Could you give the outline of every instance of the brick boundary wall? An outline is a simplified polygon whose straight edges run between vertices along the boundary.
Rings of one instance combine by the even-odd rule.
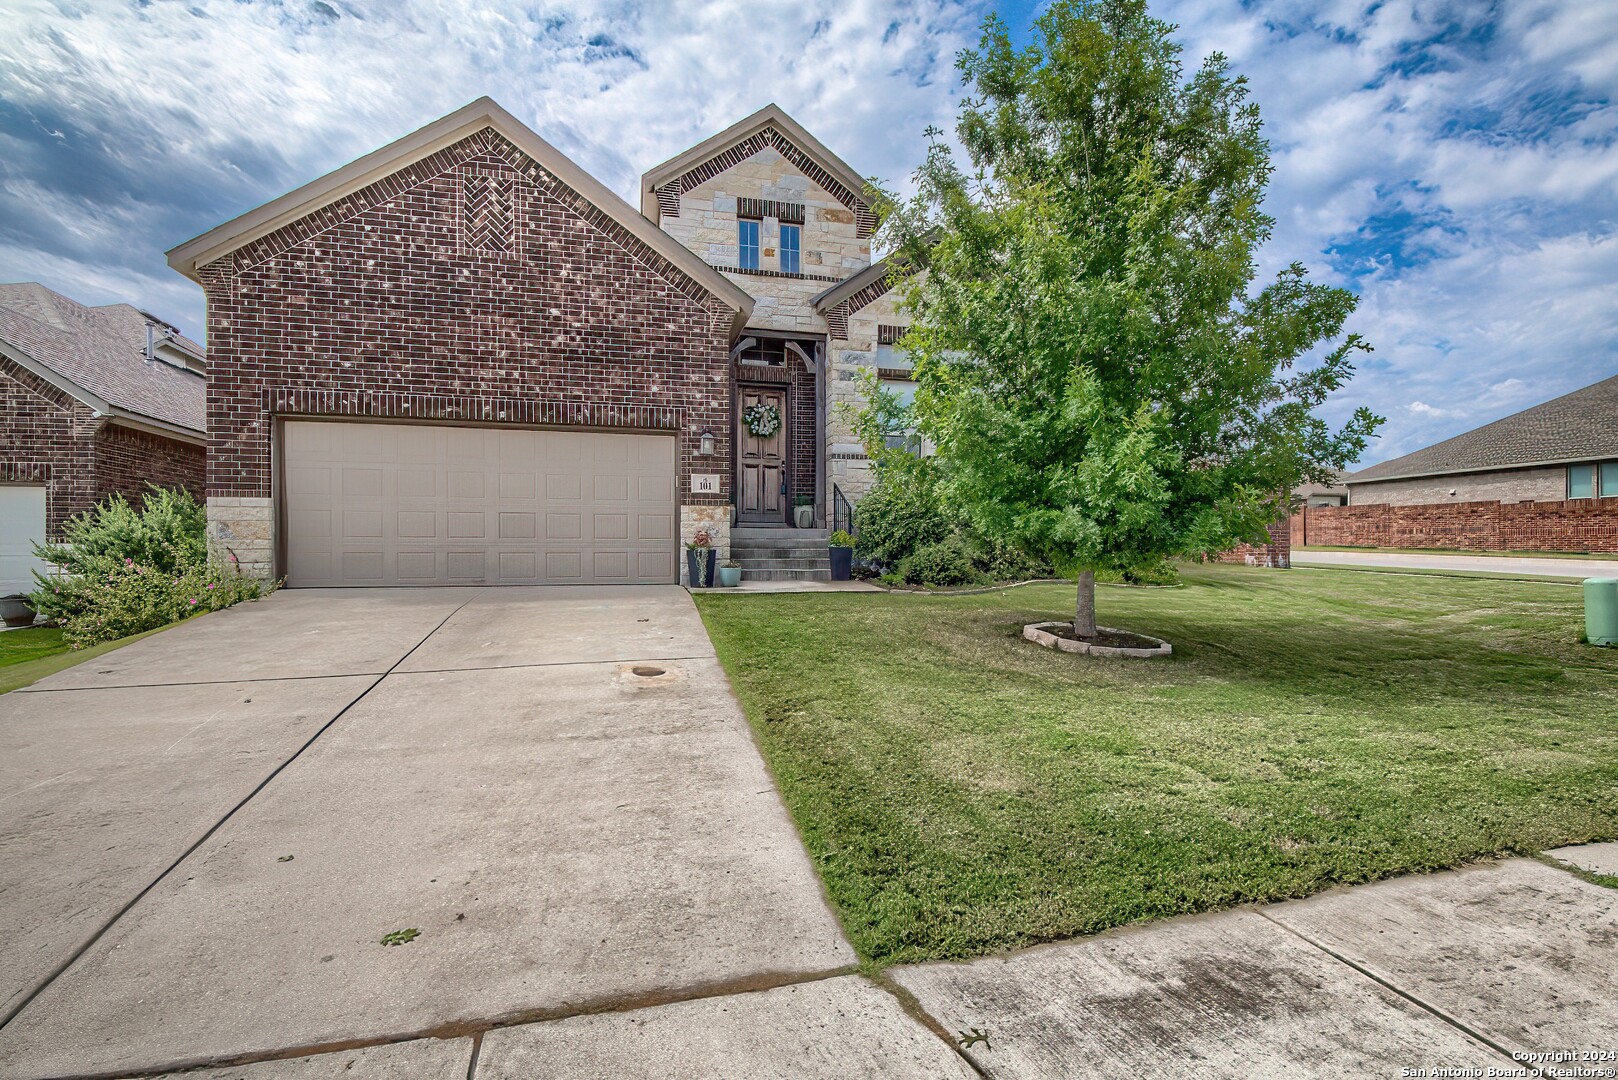
[[[1290,568],[1293,530],[1290,521],[1278,521],[1269,526],[1269,542],[1260,544],[1243,544],[1221,554],[1216,561],[1223,563],[1254,565],[1272,568]]]
[[[1502,503],[1496,501],[1398,506],[1381,504],[1302,508],[1291,520],[1290,541],[1295,545],[1445,549],[1465,551],[1537,551],[1618,553],[1618,497],[1559,501]]]

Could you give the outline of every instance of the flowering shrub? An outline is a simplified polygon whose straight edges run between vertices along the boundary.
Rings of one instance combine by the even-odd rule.
[[[205,513],[188,492],[152,488],[137,511],[118,495],[66,523],[63,544],[36,545],[35,556],[58,567],[51,575],[35,574],[37,587],[28,599],[35,610],[62,626],[65,640],[73,649],[157,628],[201,612],[220,609],[263,594],[261,583],[224,564],[209,562],[206,555]]]

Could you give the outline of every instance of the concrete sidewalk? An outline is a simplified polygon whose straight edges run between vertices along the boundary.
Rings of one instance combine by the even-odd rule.
[[[1481,1075],[1534,1062],[1536,1055],[1612,1051],[1618,1042],[1618,894],[1536,861],[1519,859],[1333,891],[1309,899],[1158,922],[976,961],[891,968],[879,983],[858,975],[808,977],[769,988],[695,986],[681,999],[638,1007],[632,1000],[529,1023],[509,1016],[428,1037],[309,1053],[295,1058],[182,1074],[214,1080],[328,1080],[392,1077],[605,1080],[807,1077],[930,1077],[1035,1080],[1163,1075],[1237,1079]],[[1613,844],[1559,852],[1569,862],[1610,860]]]
[[[1414,570],[1435,570],[1482,572],[1507,576],[1540,577],[1559,577],[1577,580],[1589,577],[1618,577],[1618,560],[1540,558],[1475,554],[1408,554],[1372,552],[1317,551],[1298,549],[1292,553],[1291,563],[1297,567],[1375,567]]]

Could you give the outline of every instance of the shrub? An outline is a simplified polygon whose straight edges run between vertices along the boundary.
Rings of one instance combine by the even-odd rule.
[[[205,510],[186,491],[151,488],[138,511],[118,494],[64,525],[64,543],[36,545],[35,556],[59,568],[50,577],[36,573],[36,588],[28,599],[35,610],[63,626],[65,640],[73,649],[153,629],[203,611],[216,610],[261,595],[262,585],[229,566],[209,563],[206,555]]]
[[[828,547],[846,547],[850,548],[854,547],[856,542],[854,537],[846,531],[842,530],[837,530],[828,536]]]
[[[978,576],[964,542],[958,537],[951,537],[942,541],[921,547],[904,559],[900,565],[900,571],[907,583],[940,586],[960,585],[978,580]]]
[[[862,557],[891,569],[922,548],[945,540],[952,533],[952,526],[939,498],[931,469],[923,467],[882,469],[877,482],[861,501],[855,511],[858,526],[857,551]]]
[[[971,558],[974,567],[986,577],[994,581],[1019,581],[1056,576],[1053,568],[1048,564],[1028,555],[1010,544],[980,537],[973,537],[970,542]]]

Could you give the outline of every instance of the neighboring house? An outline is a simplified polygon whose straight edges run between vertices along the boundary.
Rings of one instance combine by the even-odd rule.
[[[859,174],[773,105],[645,174],[639,213],[492,101],[484,98],[396,142],[172,250],[168,261],[206,290],[210,355],[208,496],[211,543],[234,552],[246,568],[299,585],[672,582],[680,579],[680,544],[705,530],[721,550],[778,542],[796,504],[811,505],[817,530],[802,542],[824,549],[824,526],[834,507],[856,500],[870,483],[868,464],[836,408],[853,397],[856,369],[885,366],[901,390],[905,364],[890,353],[901,328],[885,267],[871,267],[872,215]],[[824,574],[823,558],[795,563],[781,573]]]
[[[204,493],[205,417],[204,350],[163,320],[127,304],[88,307],[36,283],[0,284],[0,595],[31,587],[32,543],[59,536],[62,524],[115,492],[137,499],[148,482]]]
[[[1295,505],[1314,507],[1338,506],[1347,505],[1348,499],[1348,489],[1340,484],[1329,485],[1315,484],[1300,485],[1293,493]]]
[[[1349,492],[1348,506],[1321,505],[1311,498],[1291,518],[1292,545],[1407,548],[1481,551],[1618,552],[1618,377],[1614,377],[1397,459],[1369,467],[1340,480]]]
[[[1373,504],[1412,505],[1489,501],[1506,503],[1618,497],[1618,375],[1404,456],[1369,467],[1344,477],[1352,506]]]

